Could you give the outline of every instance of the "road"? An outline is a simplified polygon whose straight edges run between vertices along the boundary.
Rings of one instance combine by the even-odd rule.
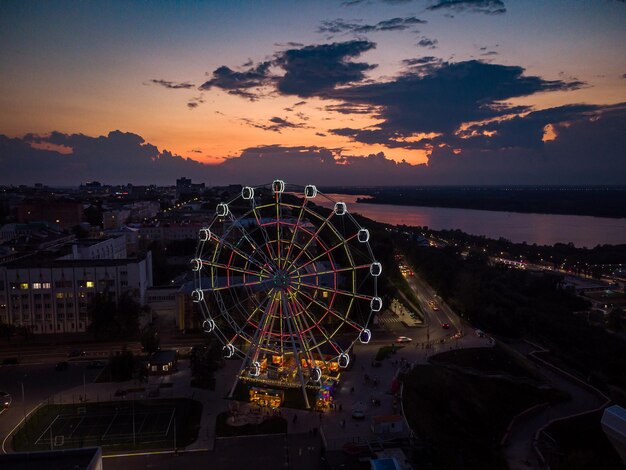
[[[457,335],[466,334],[472,327],[465,324],[461,318],[441,299],[437,296],[433,289],[417,274],[405,278],[408,284],[414,292],[425,316],[423,325],[418,327],[407,327],[402,321],[402,317],[393,313],[389,308],[380,318],[380,322],[390,334],[392,340],[398,336],[406,336],[412,339],[414,343],[427,344],[433,345],[450,339]],[[429,302],[434,302],[440,310],[434,311]],[[412,271],[416,272],[414,267],[403,261]],[[442,327],[445,322],[450,326],[447,330]]]
[[[96,343],[92,342],[86,342],[67,344],[23,343],[20,338],[15,338],[12,344],[4,342],[0,345],[0,363],[7,358],[16,358],[20,364],[55,363],[62,360],[68,360],[68,353],[74,350],[85,351],[87,358],[99,359],[107,358],[114,352],[123,350],[125,348],[135,353],[141,352],[142,347],[139,341],[125,341],[103,342]],[[161,339],[161,349],[176,349],[187,348],[202,342],[203,338],[199,336],[190,336],[188,337],[179,337],[168,339]]]

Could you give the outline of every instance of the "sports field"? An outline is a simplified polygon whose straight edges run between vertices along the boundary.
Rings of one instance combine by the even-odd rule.
[[[43,450],[97,446],[101,446],[104,452],[131,449],[175,448],[175,442],[178,447],[187,445],[195,440],[199,424],[201,405],[193,400],[181,399],[160,400],[120,401],[67,405],[45,405],[30,417],[24,427],[18,431],[14,437],[13,444],[15,450]]]

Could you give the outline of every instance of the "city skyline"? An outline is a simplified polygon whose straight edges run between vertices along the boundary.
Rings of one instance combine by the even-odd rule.
[[[76,184],[93,178],[109,183],[172,183],[175,176],[186,175],[209,184],[234,183],[260,184],[278,177],[303,185],[312,180],[328,185],[457,184],[619,184],[626,167],[626,60],[621,52],[626,5],[620,0],[593,2],[548,2],[490,0],[358,1],[301,3],[271,2],[191,3],[90,2],[6,3],[2,5],[0,58],[8,66],[0,93],[3,111],[0,121],[0,183]]]

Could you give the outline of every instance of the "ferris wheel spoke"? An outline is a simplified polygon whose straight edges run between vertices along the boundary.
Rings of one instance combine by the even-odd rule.
[[[327,287],[319,285],[304,283],[300,282],[297,287],[301,286],[316,290],[342,295],[353,298],[371,301],[375,297],[366,295],[334,288]],[[299,292],[303,292],[301,291],[298,289]]]
[[[338,268],[333,270],[321,271],[317,271],[309,273],[303,274],[296,274],[294,277],[297,279],[314,276],[326,275],[331,274],[342,272],[359,270],[360,269],[369,269],[371,266],[371,264],[366,264],[364,265],[354,266],[343,268]]]
[[[306,393],[305,383],[302,371],[302,367],[299,354],[298,353],[295,340],[295,336],[291,326],[291,322],[288,317],[286,317],[287,321],[286,321],[290,334],[293,352],[296,363],[297,368],[300,378],[301,386],[304,396],[305,401],[308,408],[308,397]],[[281,303],[285,305],[285,292],[281,290]]]
[[[294,298],[294,302],[298,304],[302,308],[302,312],[312,321],[314,325],[322,335],[325,339],[328,344],[330,344],[333,349],[339,354],[343,351],[339,350],[331,339],[332,335],[329,336],[325,330],[320,324],[324,317],[322,317],[317,321],[309,314],[309,309],[304,307],[304,306],[298,299]]]
[[[245,341],[246,339],[241,334],[248,325],[252,325],[253,327],[251,320],[258,311],[262,310],[265,311],[263,315],[256,326],[260,326],[261,321],[264,319],[269,309],[271,309],[273,302],[273,296],[269,295],[266,300],[266,301],[258,305],[246,319],[238,328],[234,328],[235,332],[230,342],[232,343],[237,337],[241,336]],[[261,329],[257,327],[255,332],[255,336],[258,335]]]
[[[258,281],[246,282],[237,284],[233,284],[225,286],[216,287],[204,289],[201,290],[212,292],[229,289],[243,287],[250,287],[260,285],[272,281],[269,279],[264,279],[266,280]]]
[[[348,238],[341,241],[337,244],[331,247],[326,249],[323,253],[311,259],[305,263],[299,266],[291,272],[298,272],[321,258],[328,255],[333,251],[342,246],[347,246],[347,243],[355,238],[357,235],[356,233]]]
[[[238,255],[243,259],[246,260],[255,265],[262,270],[266,269],[262,264],[251,255],[247,255],[247,254],[224,239],[219,237],[216,235],[212,234],[212,238],[214,238],[218,244],[218,245],[222,245],[228,248],[233,252]]]
[[[288,262],[294,243],[295,239],[304,211],[304,209],[308,200],[304,196],[302,205],[300,207],[299,214],[295,225],[292,232],[292,236],[285,256],[285,262]]]
[[[233,271],[261,278],[270,278],[269,274],[263,274],[262,272],[254,271],[248,269],[242,268],[236,266],[226,265],[221,263],[217,263],[210,261],[202,260],[202,265],[219,269],[223,269],[229,271]]]
[[[294,259],[291,261],[289,263],[288,269],[291,269],[307,249],[312,242],[317,239],[319,235],[323,229],[330,220],[333,215],[333,211],[329,215],[319,227],[303,247]]]
[[[231,212],[229,212],[229,216],[232,222],[236,224],[240,229],[242,231],[243,237],[250,244],[252,248],[255,253],[259,253],[259,255],[263,257],[264,261],[268,264],[273,264],[270,259],[266,257],[261,246],[256,243],[249,232],[245,228],[238,218],[235,218]]]
[[[276,257],[276,256],[271,246],[270,240],[271,238],[269,234],[265,228],[256,210],[265,206],[258,207],[252,198],[252,211],[256,222],[263,237],[265,243],[264,245],[266,248],[269,256],[273,261]]]
[[[292,322],[292,331],[295,331],[299,338],[301,347],[304,351],[305,355],[309,364],[315,364],[311,353],[308,347],[308,343],[303,336],[303,332],[297,321],[296,316],[292,310],[290,302],[286,301],[284,294],[282,297],[285,305],[284,308],[287,312],[287,317],[288,321]],[[300,360],[299,358],[296,359]]]
[[[305,293],[299,290],[299,294],[309,299],[314,303],[320,307],[333,315],[342,321],[348,324],[359,331],[362,330],[362,327],[346,317],[348,316],[343,316],[339,313],[334,310],[329,306],[319,301]]]

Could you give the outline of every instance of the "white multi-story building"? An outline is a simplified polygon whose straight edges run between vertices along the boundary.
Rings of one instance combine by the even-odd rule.
[[[160,223],[153,225],[142,225],[139,229],[139,237],[143,242],[156,241],[164,243],[171,241],[190,239],[197,239],[200,229],[205,225],[198,223]]]
[[[98,293],[108,293],[116,301],[124,292],[129,292],[143,305],[146,300],[146,291],[152,284],[152,258],[149,252],[142,257],[121,259],[51,259],[43,260],[37,255],[16,260],[0,266],[0,321],[17,326],[27,326],[34,334],[43,334],[73,332],[85,332],[90,323],[87,314],[87,304]]]
[[[75,259],[73,260],[84,259],[123,259],[127,257],[126,238],[122,235],[118,235],[99,239],[92,239],[74,240],[71,245],[71,252],[59,258],[64,260]]]

